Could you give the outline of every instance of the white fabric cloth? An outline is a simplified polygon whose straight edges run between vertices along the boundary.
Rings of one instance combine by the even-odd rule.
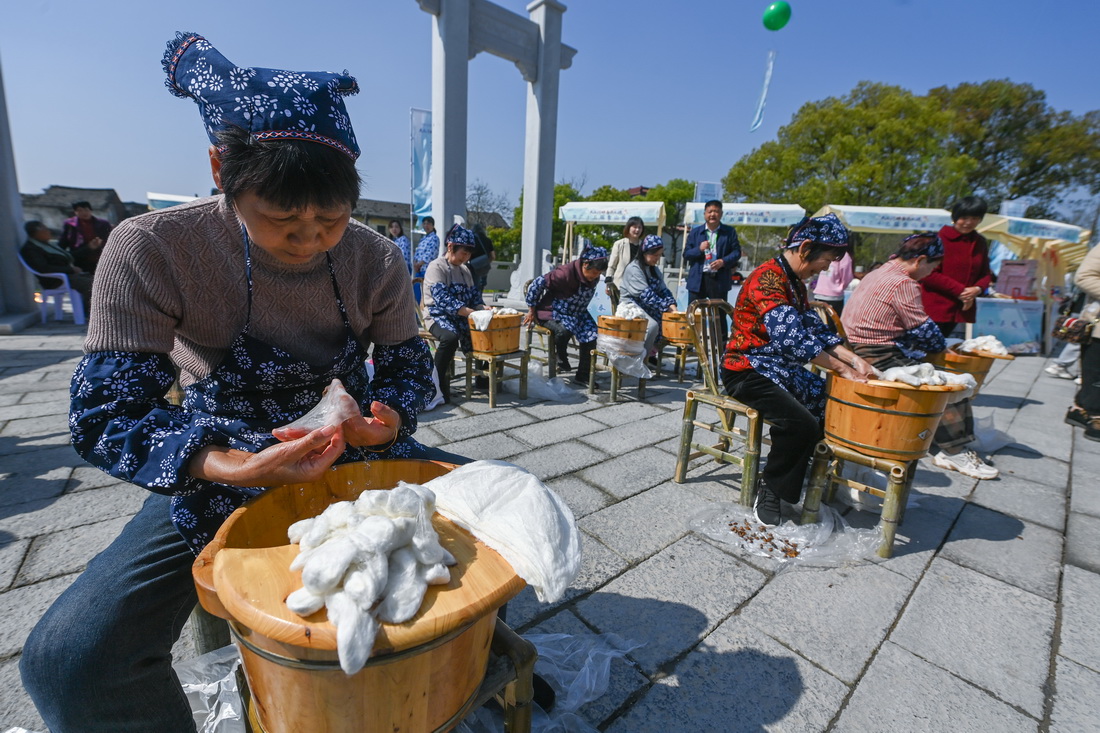
[[[479,331],[484,331],[488,329],[492,317],[496,315],[508,315],[517,314],[520,312],[512,308],[502,308],[498,309],[476,311],[469,316],[473,322],[473,327]]]
[[[629,300],[622,300],[619,305],[615,313],[615,317],[628,319],[643,318],[647,318],[647,315],[643,309],[633,301]]]
[[[966,389],[950,393],[949,405],[972,396],[977,387],[977,382],[971,374],[958,374],[944,371],[936,370],[932,364],[922,363],[908,366],[891,367],[882,372],[881,380],[905,383],[915,387],[923,385],[963,385]]]
[[[1007,348],[994,335],[987,335],[970,339],[965,341],[959,346],[958,350],[966,352],[984,352],[999,355],[1008,355]]]
[[[573,515],[566,503],[536,477],[520,467],[501,461],[474,461],[425,484],[435,494],[437,510],[444,516],[467,530],[506,559],[526,582],[533,587],[541,603],[557,601],[579,572],[581,558],[579,536]]]

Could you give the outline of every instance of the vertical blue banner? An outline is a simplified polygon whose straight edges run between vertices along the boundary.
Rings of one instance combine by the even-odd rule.
[[[411,126],[411,196],[412,212],[417,221],[424,216],[432,215],[431,171],[432,167],[432,113],[427,110],[412,108],[410,112]]]

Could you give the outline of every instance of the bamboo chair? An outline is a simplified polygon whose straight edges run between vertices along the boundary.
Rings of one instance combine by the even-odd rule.
[[[847,335],[840,316],[830,304],[820,301],[810,301],[809,305],[817,314],[825,324],[829,326],[842,338],[847,342]]]
[[[722,393],[720,370],[726,344],[722,336],[722,320],[733,315],[733,307],[726,300],[711,299],[692,302],[688,308],[688,320],[694,330],[696,350],[706,390],[689,390],[686,394],[680,446],[674,478],[677,483],[684,483],[691,460],[707,454],[720,463],[729,463],[741,466],[742,472],[740,504],[751,506],[757,487],[764,420],[756,409],[747,406]],[[700,403],[716,408],[719,417],[716,423],[698,420],[697,414]],[[693,441],[696,428],[707,430],[720,436],[717,444],[709,445]],[[732,443],[744,443],[744,452],[740,455],[731,452]],[[743,429],[735,424],[738,416],[743,416],[748,424]]]

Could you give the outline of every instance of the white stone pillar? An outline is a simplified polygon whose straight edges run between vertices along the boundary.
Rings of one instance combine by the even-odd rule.
[[[470,0],[440,0],[438,14],[433,15],[432,72],[432,209],[441,240],[452,225],[454,214],[465,215],[467,162],[468,74],[470,15]]]
[[[0,334],[23,329],[33,317],[32,299],[29,276],[18,261],[16,251],[26,238],[23,228],[23,214],[16,173],[13,147],[7,113],[2,74],[0,69]]]
[[[534,0],[527,7],[530,18],[539,26],[539,49],[536,79],[529,85],[527,96],[523,206],[523,227],[519,283],[542,274],[546,257],[559,243],[551,242],[554,198],[554,186],[559,78],[562,61],[561,37],[563,5],[555,0]]]

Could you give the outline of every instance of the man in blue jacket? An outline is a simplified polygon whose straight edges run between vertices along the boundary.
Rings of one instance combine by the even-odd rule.
[[[736,231],[732,226],[721,224],[723,210],[721,200],[707,201],[704,208],[704,224],[694,227],[689,233],[683,255],[685,260],[691,263],[686,283],[689,293],[689,302],[701,299],[726,299],[731,286],[731,274],[736,272],[741,256],[741,249]]]

